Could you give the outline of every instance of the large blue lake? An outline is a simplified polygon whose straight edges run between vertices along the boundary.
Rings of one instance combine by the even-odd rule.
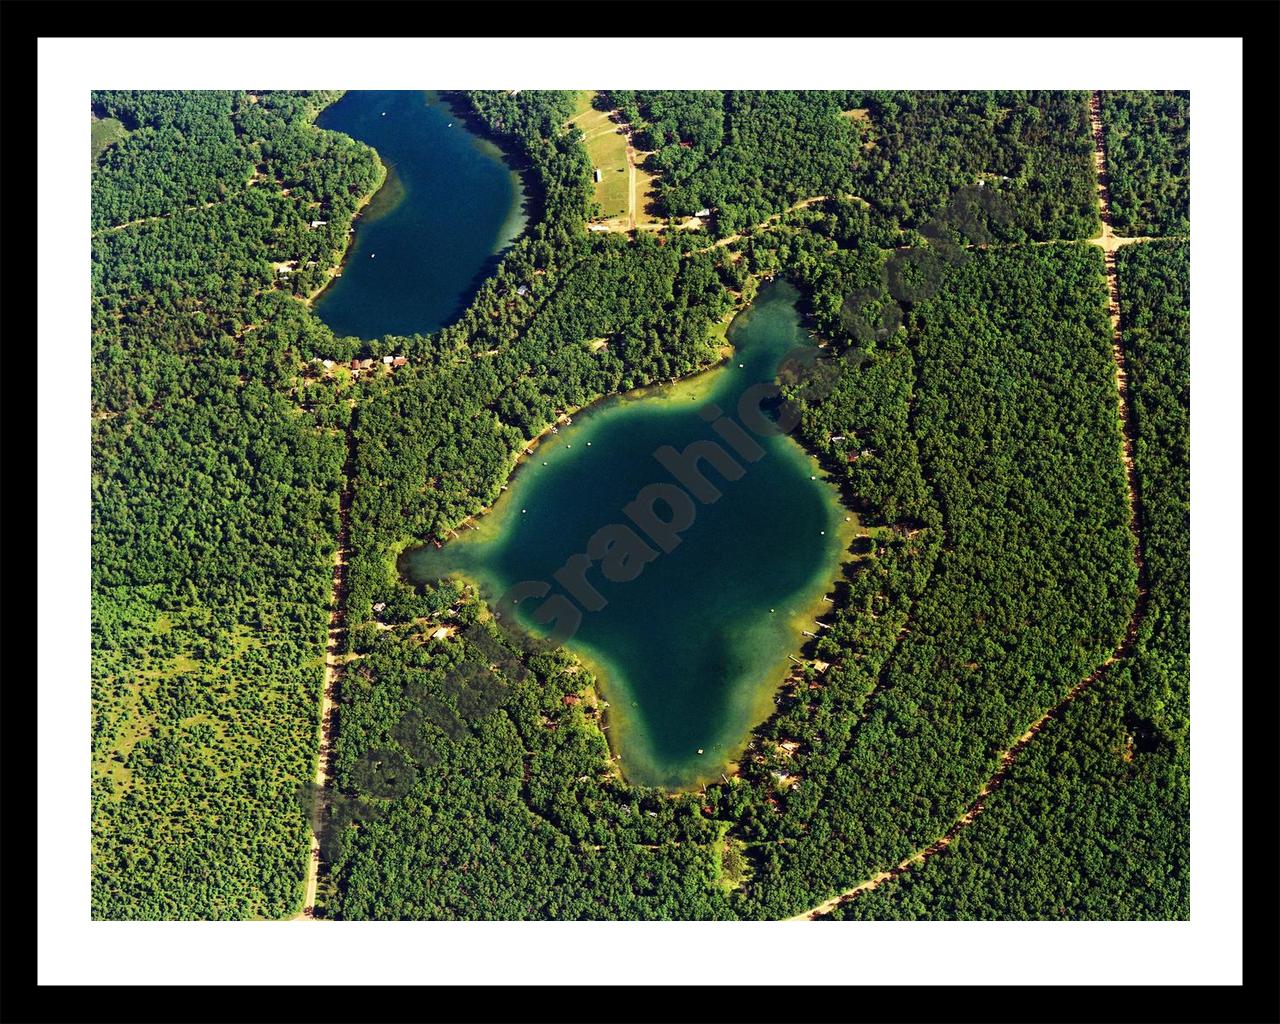
[[[566,647],[586,660],[601,678],[614,748],[621,753],[623,772],[634,781],[679,789],[715,778],[740,752],[751,728],[773,712],[776,689],[794,668],[791,662],[838,576],[857,523],[817,464],[789,435],[756,437],[763,453],[734,480],[706,469],[721,497],[696,506],[696,515],[672,552],[660,552],[635,579],[610,583],[596,565],[587,575],[607,605],[587,612]],[[629,523],[623,508],[647,486],[673,479],[654,454],[667,444],[682,451],[695,442],[722,440],[704,415],[712,403],[732,416],[746,390],[773,379],[784,355],[812,343],[796,309],[797,290],[781,282],[763,288],[756,302],[736,318],[728,333],[735,354],[719,368],[675,384],[608,399],[577,415],[526,459],[493,509],[456,541],[406,552],[399,564],[409,578],[424,581],[456,573],[477,583],[491,604],[520,581],[550,581],[572,555],[586,551],[595,532],[612,523]],[[526,600],[514,610],[525,628],[546,635],[529,617],[540,602]]]

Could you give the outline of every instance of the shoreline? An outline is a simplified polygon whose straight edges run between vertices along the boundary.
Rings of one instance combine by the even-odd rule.
[[[378,181],[370,192],[359,199],[347,227],[346,243],[337,263],[326,269],[326,280],[309,295],[297,297],[312,313],[316,302],[343,270],[354,247],[354,232],[355,224],[364,209],[381,191],[390,177],[390,171],[377,149],[367,143],[361,143],[370,149],[380,170]],[[324,128],[317,123],[322,113],[340,102],[350,90],[342,90],[332,101],[317,108],[309,115],[312,127],[321,132],[333,132],[343,135],[347,134],[334,129]]]
[[[433,90],[435,96],[462,122],[470,133],[492,144],[500,151],[503,161],[521,180],[524,201],[522,211],[526,219],[524,228],[503,247],[503,251],[525,235],[530,226],[543,222],[545,211],[545,191],[535,172],[533,163],[515,136],[508,133],[499,133],[486,122],[461,90]]]
[[[699,792],[720,779],[731,780],[740,775],[743,756],[760,738],[760,731],[782,710],[779,706],[785,687],[799,680],[797,660],[808,664],[819,660],[804,654],[819,634],[804,636],[806,629],[838,606],[837,593],[849,567],[860,558],[851,551],[852,543],[864,530],[858,513],[844,504],[840,488],[820,466],[817,458],[795,440],[801,454],[813,464],[832,493],[832,524],[838,536],[839,558],[824,589],[784,615],[789,640],[785,650],[749,683],[742,705],[749,708],[744,717],[751,722],[736,741],[724,747],[724,754],[688,781],[672,784],[636,780],[627,770],[624,747],[634,744],[637,730],[642,748],[651,743],[643,723],[635,721],[624,708],[633,695],[608,660],[583,643],[566,642],[562,648],[591,674],[593,691],[608,706],[601,708],[597,729],[602,733],[609,756],[607,769],[616,771],[628,785],[657,789],[672,797]],[[440,578],[463,582],[487,605],[499,595],[495,580],[476,570],[456,568],[443,573]],[[399,563],[414,549],[405,546],[396,557],[394,570],[402,581],[417,587]],[[461,533],[453,542],[466,544],[471,537]],[[612,728],[618,739],[608,734]]]
[[[519,451],[514,455],[498,496],[491,505],[482,506],[480,510],[466,516],[446,531],[453,536],[449,538],[403,538],[389,547],[389,551],[399,549],[392,563],[396,572],[400,573],[398,562],[410,549],[426,547],[434,539],[446,544],[450,539],[461,539],[463,528],[481,529],[474,524],[488,519],[505,491],[510,488],[520,470],[538,451],[552,433],[552,429],[567,425],[558,417],[537,434],[523,443]],[[701,377],[726,368],[736,350],[725,338],[713,345],[718,357],[715,362],[666,381],[648,383],[628,390],[602,395],[580,406],[566,407],[561,414],[570,419],[580,414],[590,416],[611,402],[637,401],[652,396],[653,392],[695,383]],[[742,303],[741,299],[732,311],[729,324],[748,309],[753,302]],[[723,320],[712,324],[709,330],[713,330]],[[804,446],[800,445],[803,451],[810,454]]]
[[[501,144],[499,136],[490,130],[459,93],[439,90],[422,90],[427,102],[437,101],[463,123],[464,129],[478,141],[494,146],[498,160],[508,169],[515,180],[517,199],[501,225],[493,250],[467,289],[468,297],[443,326],[454,323],[470,304],[478,285],[490,277],[507,252],[540,220],[544,205],[542,190],[534,185],[536,177],[527,156]],[[345,268],[355,248],[355,231],[365,209],[380,198],[388,186],[398,183],[393,164],[388,164],[375,146],[338,129],[322,127],[316,123],[321,115],[343,99],[351,90],[345,90],[332,102],[316,110],[312,116],[313,128],[342,134],[372,150],[381,173],[373,190],[359,199],[348,226],[345,245],[337,263],[327,268],[324,281],[308,295],[296,297],[318,317],[316,306]],[[399,201],[398,196],[387,209],[377,211],[379,217],[394,210]]]
[[[860,513],[846,498],[843,488],[817,454],[804,445],[797,433],[788,436],[811,470],[830,489],[831,529],[838,539],[838,557],[822,590],[785,615],[788,640],[783,651],[746,688],[747,693],[739,705],[750,709],[739,716],[750,723],[735,742],[725,745],[723,756],[690,780],[673,785],[637,781],[627,772],[623,748],[629,744],[619,735],[644,729],[623,710],[631,695],[605,660],[583,645],[564,645],[571,655],[592,674],[596,693],[611,706],[601,710],[599,726],[609,753],[609,762],[628,784],[656,788],[672,796],[697,792],[718,780],[739,777],[743,755],[760,737],[760,731],[778,713],[781,693],[797,677],[796,661],[813,662],[804,652],[817,636],[810,627],[837,605],[836,597],[850,565],[859,558],[851,552],[853,541],[863,530]],[[475,542],[474,533],[490,534],[501,527],[511,513],[498,507],[526,462],[536,454],[554,429],[564,425],[564,416],[591,415],[613,403],[643,400],[665,390],[677,391],[726,368],[736,350],[728,335],[737,320],[752,309],[757,288],[744,287],[729,318],[721,343],[715,346],[720,357],[715,363],[674,379],[602,396],[580,407],[568,409],[520,447],[494,503],[465,518],[438,539],[441,545]],[[389,570],[401,581],[415,587],[422,585],[411,575],[409,562],[414,552],[428,548],[434,541],[409,537],[388,549]],[[440,578],[461,579],[483,600],[486,591],[494,591],[494,582],[478,571],[458,569],[443,572]],[[649,745],[648,737],[641,735],[641,747]],[[607,735],[611,728],[619,734],[618,739]],[[752,301],[742,301],[745,293],[753,294]]]
[[[315,304],[344,269],[355,247],[355,237],[354,232],[356,224],[365,208],[379,195],[391,177],[391,172],[376,149],[370,146],[381,172],[377,184],[369,194],[360,198],[348,224],[349,231],[346,235],[346,242],[338,262],[326,269],[326,278],[322,284],[306,296],[300,297],[300,301],[314,313]],[[326,132],[332,129],[319,129]]]

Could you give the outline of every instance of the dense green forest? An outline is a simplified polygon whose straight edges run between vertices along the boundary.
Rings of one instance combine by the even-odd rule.
[[[94,178],[94,917],[282,917],[299,909],[308,829],[296,791],[312,771],[342,467],[352,448],[347,650],[354,655],[341,684],[328,850],[335,887],[323,913],[340,918],[768,918],[792,915],[927,846],[962,814],[1015,737],[1111,653],[1133,610],[1136,581],[1115,423],[1115,390],[1101,251],[1086,245],[962,247],[953,243],[1086,238],[1099,227],[1083,93],[610,93],[653,151],[668,213],[717,207],[716,234],[745,236],[716,248],[704,232],[593,234],[583,228],[594,190],[568,92],[478,91],[458,98],[525,171],[538,213],[456,322],[433,334],[366,342],[334,337],[304,303],[341,257],[352,215],[385,173],[372,150],[311,122],[336,93],[95,93],[93,112],[128,131],[99,155]],[[405,545],[439,539],[493,503],[522,448],[566,409],[715,363],[727,320],[766,274],[785,274],[801,288],[808,323],[827,343],[810,369],[783,384],[802,414],[796,438],[822,459],[863,523],[822,632],[789,682],[729,781],[679,796],[626,783],[609,757],[593,674],[569,655],[502,632],[469,588],[408,586],[394,561]],[[1143,483],[1165,498],[1146,505],[1152,599],[1138,654],[1036,741],[989,809],[947,854],[841,912],[866,916],[1108,916],[1185,916],[1186,669],[1185,502],[1171,482],[1185,463],[1185,250],[1136,245],[1119,253]],[[311,360],[406,352],[411,365],[352,382],[317,373]],[[1117,899],[1151,864],[1119,859],[1106,830],[1164,853],[1158,891]],[[1084,851],[1051,880],[1056,836]],[[752,228],[813,194],[833,198]]]
[[[348,831],[339,860],[340,916],[471,917],[773,917],[795,912],[848,879],[867,876],[945,831],[991,772],[998,752],[1114,648],[1132,607],[1134,582],[1114,421],[1114,397],[1100,253],[1091,248],[1026,248],[984,251],[948,272],[939,293],[909,310],[908,324],[858,360],[836,360],[839,377],[829,393],[805,412],[804,437],[821,451],[833,433],[855,436],[873,455],[837,465],[877,531],[868,550],[853,558],[832,623],[813,653],[835,664],[821,678],[808,674],[790,684],[779,714],[761,728],[735,781],[678,798],[626,785],[608,768],[603,740],[590,715],[560,700],[588,680],[563,666],[563,654],[535,656],[528,678],[505,678],[481,699],[449,669],[459,659],[486,660],[467,640],[432,642],[413,624],[365,632],[339,738],[342,789],[378,808],[364,826]],[[759,244],[802,282],[836,273],[849,291],[876,285],[884,257],[877,248],[843,249],[817,232],[780,232]],[[443,852],[459,844],[468,851],[465,877],[450,872]],[[773,774],[784,763],[804,778],[802,786],[780,789]],[[383,429],[361,412],[358,434],[365,454],[375,450],[362,431]],[[357,489],[386,494],[389,467]],[[396,797],[380,807],[390,773],[397,779]],[[387,416],[401,437],[414,416]],[[385,579],[369,596],[388,599],[394,583]]]
[[[656,150],[651,160],[659,175],[658,211],[667,216],[690,215],[705,207],[715,208],[718,231],[727,234],[756,223],[804,197],[845,193],[852,188],[861,136],[854,121],[841,117],[840,94],[831,92],[683,91],[653,92],[610,91],[607,101],[620,107],[624,118],[639,130],[638,147]]]
[[[1189,507],[1189,245],[1173,243],[1146,243],[1122,248],[1118,255],[1123,337],[1130,369],[1130,388],[1139,437],[1136,453],[1149,598],[1133,656],[1109,668],[1098,683],[1037,737],[975,823],[946,850],[915,869],[838,909],[832,916],[843,919],[1188,919],[1190,912],[1189,867]]]
[[[93,350],[93,916],[100,918],[275,918],[298,910],[307,842],[306,822],[294,798],[295,783],[313,770],[332,554],[345,443],[338,423],[300,405],[292,395],[301,357],[334,349],[329,332],[277,283],[271,261],[304,256],[335,261],[344,237],[308,229],[316,208],[347,219],[378,178],[377,158],[368,148],[318,132],[309,122],[329,94],[95,93],[94,107],[129,127],[93,176],[94,224],[160,218],[93,234]]]
[[[1012,215],[986,224],[997,239],[1007,241],[1090,238],[1100,231],[1086,93],[1045,91],[965,91],[961,92],[872,92],[861,99],[871,115],[874,133],[861,194],[905,226],[914,227],[933,216],[964,186],[977,184],[1001,194]]]
[[[1185,91],[1105,91],[1101,93],[1101,112],[1106,138],[1112,218],[1117,234],[1136,236],[1186,235],[1190,228],[1190,93]]]
[[[984,225],[1001,241],[1089,238],[1099,230],[1088,116],[1083,93],[1038,91],[909,92],[903,91],[848,92],[614,91],[606,94],[638,132],[637,146],[654,149],[653,166],[659,173],[658,203],[664,215],[689,215],[706,206],[716,210],[716,230],[726,235],[758,222],[805,197],[859,195],[872,203],[881,215],[902,228],[917,228],[933,217],[964,187],[981,187],[998,194],[1011,213]]]

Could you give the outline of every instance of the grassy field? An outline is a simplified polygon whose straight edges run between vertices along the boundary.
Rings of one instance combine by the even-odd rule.
[[[595,198],[601,209],[601,216],[606,219],[629,217],[630,184],[626,140],[618,125],[611,120],[608,112],[594,109],[591,104],[596,94],[593,90],[580,90],[578,97],[578,105],[570,122],[583,132],[585,145],[594,167],[599,168],[603,179],[595,185]]]
[[[91,126],[91,143],[92,163],[96,165],[102,154],[109,148],[126,137],[128,133],[121,122],[114,118],[107,118],[103,119],[93,118]]]
[[[635,212],[638,227],[643,227],[649,224],[658,224],[662,222],[662,218],[655,216],[652,212],[657,190],[658,175],[651,173],[640,166],[649,154],[645,153],[636,153],[635,158],[637,163],[636,174],[636,201],[638,208]]]

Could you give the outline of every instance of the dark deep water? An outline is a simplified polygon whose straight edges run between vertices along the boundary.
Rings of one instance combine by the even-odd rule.
[[[352,335],[367,339],[393,334],[429,333],[454,320],[465,309],[495,258],[524,229],[524,195],[519,177],[504,161],[497,146],[469,131],[462,120],[434,93],[419,91],[351,91],[321,113],[316,123],[322,128],[341,131],[375,148],[388,169],[388,180],[355,222],[355,237],[341,274],[318,296],[314,311],[339,335]]]
[[[628,779],[677,789],[711,779],[739,752],[751,728],[773,711],[773,695],[791,667],[786,656],[797,652],[834,581],[856,525],[813,460],[788,436],[755,437],[766,453],[755,462],[737,459],[745,471],[738,480],[725,480],[711,467],[704,472],[722,496],[708,504],[695,503],[696,517],[672,552],[661,552],[634,580],[608,582],[594,565],[587,577],[608,603],[600,611],[585,611],[581,625],[566,646],[599,670],[614,744]],[[613,523],[633,525],[621,510],[644,486],[674,480],[653,454],[663,444],[682,450],[697,439],[721,440],[698,411],[711,401],[736,420],[739,395],[753,383],[773,380],[781,358],[798,346],[812,344],[796,309],[797,291],[786,283],[763,287],[756,302],[733,322],[728,337],[736,349],[727,365],[689,380],[605,401],[581,413],[533,451],[479,528],[444,546],[414,549],[401,557],[401,570],[418,581],[457,572],[477,582],[491,603],[516,581],[545,580],[559,591],[552,574],[600,528]],[[522,601],[516,614],[527,627],[538,600]]]

